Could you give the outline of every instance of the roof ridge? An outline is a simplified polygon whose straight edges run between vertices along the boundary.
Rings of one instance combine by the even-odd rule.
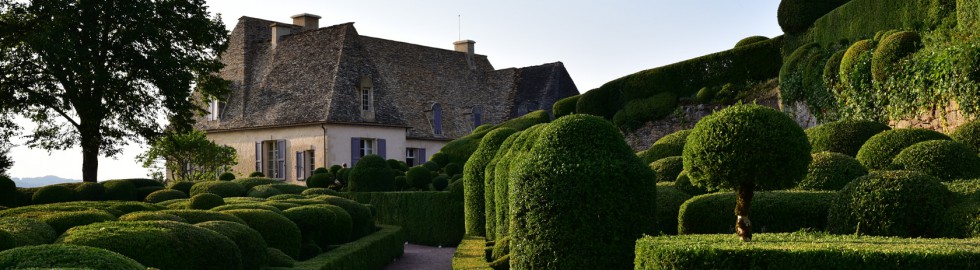
[[[449,52],[462,53],[454,50],[441,48],[437,47],[412,43],[382,38],[363,35],[358,35],[361,37],[369,38],[389,42],[399,43],[407,45],[420,47],[424,48],[437,50]],[[485,55],[474,53],[475,54],[473,55],[486,57],[486,55]]]

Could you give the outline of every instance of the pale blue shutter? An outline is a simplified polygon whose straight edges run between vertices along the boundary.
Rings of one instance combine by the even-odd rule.
[[[285,164],[286,140],[277,140],[278,149],[278,153],[277,160],[278,170],[276,178],[285,179],[286,174],[284,169],[286,168]]]
[[[358,162],[361,156],[360,155],[360,139],[358,138],[351,138],[351,164],[349,164],[351,168]]]
[[[418,158],[419,162],[417,163],[420,165],[425,163],[426,162],[427,162],[426,156],[426,152],[425,148],[419,148],[418,153]]]
[[[304,172],[305,174],[304,163],[304,152],[302,151],[297,151],[296,154],[295,164],[297,165],[295,166],[296,172],[296,180],[299,181],[303,181],[305,177]]]
[[[442,133],[442,128],[441,109],[441,105],[437,103],[432,106],[433,113],[434,117],[434,124],[433,131],[435,135],[441,135]]]
[[[379,139],[377,140],[378,144],[378,155],[386,159],[386,140],[384,139]]]
[[[256,160],[255,171],[258,172],[262,172],[262,153],[263,155],[262,146],[262,142],[256,142],[255,145],[255,154]]]

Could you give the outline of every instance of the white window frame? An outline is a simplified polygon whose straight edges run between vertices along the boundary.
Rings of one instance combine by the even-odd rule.
[[[418,155],[418,148],[406,148],[406,153],[405,162],[411,167],[417,165]]]
[[[361,87],[360,92],[360,96],[361,102],[360,106],[362,111],[374,111],[373,92],[373,87],[366,87]]]
[[[377,151],[376,146],[376,139],[372,138],[360,138],[360,147],[359,145],[360,152],[360,156],[363,157],[368,155],[375,154]]]

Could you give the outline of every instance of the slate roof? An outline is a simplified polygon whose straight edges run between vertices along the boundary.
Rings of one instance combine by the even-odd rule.
[[[298,26],[291,26],[294,32],[279,39],[276,47],[272,48],[270,25],[277,22],[242,16],[230,36],[228,49],[220,58],[226,66],[219,75],[232,82],[232,90],[222,107],[219,121],[209,121],[200,116],[196,128],[212,131],[324,123],[347,123],[407,127],[409,138],[438,139],[452,139],[468,134],[473,128],[474,109],[480,113],[482,123],[498,123],[520,115],[523,109],[532,103],[549,110],[553,101],[579,93],[561,62],[531,67],[495,70],[485,55],[472,55],[468,61],[466,53],[359,35],[351,22],[307,31]],[[361,118],[358,90],[363,77],[371,78],[375,96],[375,119],[371,122]],[[442,134],[435,134],[433,124],[433,103],[442,107]]]

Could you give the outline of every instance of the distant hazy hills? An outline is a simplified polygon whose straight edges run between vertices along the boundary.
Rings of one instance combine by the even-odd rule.
[[[28,178],[11,178],[15,183],[17,187],[37,187],[55,184],[75,182],[82,182],[78,179],[67,179],[49,175],[49,176],[38,177]]]

